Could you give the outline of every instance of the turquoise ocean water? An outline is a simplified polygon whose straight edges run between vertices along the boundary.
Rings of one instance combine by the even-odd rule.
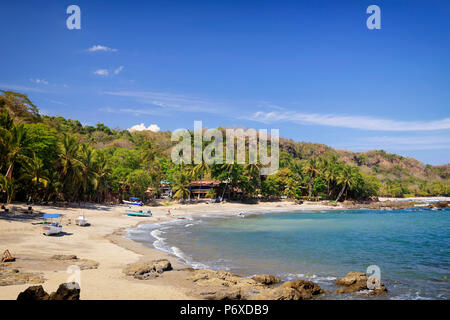
[[[182,261],[195,267],[228,270],[244,276],[249,276],[259,273],[267,273],[277,275],[286,280],[297,279],[306,279],[314,281],[326,289],[335,291],[334,280],[350,271],[358,271],[365,272],[368,265],[378,265],[381,271],[381,279],[390,291],[386,299],[450,299],[450,210],[435,210],[415,208],[394,211],[360,210],[347,210],[316,212],[282,212],[266,214],[252,214],[245,217],[208,215],[197,216],[176,222],[156,225],[142,225],[135,229],[129,231],[129,237],[147,246],[161,249],[176,255]],[[357,295],[338,295],[332,294],[321,298],[355,299]]]

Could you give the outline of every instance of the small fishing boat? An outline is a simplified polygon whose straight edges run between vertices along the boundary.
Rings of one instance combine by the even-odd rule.
[[[80,226],[87,226],[88,224],[88,222],[84,215],[84,213],[81,215],[76,219],[75,220],[76,224]]]
[[[141,211],[130,210],[126,210],[126,212],[127,216],[131,216],[146,217],[152,217],[152,212],[149,210],[145,212]]]
[[[138,198],[134,197],[130,197],[128,201],[126,200],[122,200],[124,204],[131,205],[135,205],[142,206],[143,204],[143,202]]]
[[[43,234],[47,236],[61,233],[62,231],[62,226],[60,223],[62,216],[61,214],[44,214],[43,218],[44,220],[42,228],[43,230]],[[52,219],[59,219],[59,221],[55,221]],[[50,223],[46,220],[49,220],[53,222],[50,222]]]

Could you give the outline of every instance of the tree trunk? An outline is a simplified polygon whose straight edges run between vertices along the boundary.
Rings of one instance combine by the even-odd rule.
[[[340,198],[345,190],[347,184],[345,182],[343,186],[343,187],[340,192],[336,200],[336,202],[339,201]]]
[[[12,179],[12,175],[14,167],[14,162],[12,162],[8,168],[7,172],[6,173],[5,177],[10,180]]]

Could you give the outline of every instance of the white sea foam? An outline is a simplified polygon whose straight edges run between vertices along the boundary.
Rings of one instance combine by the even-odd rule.
[[[304,274],[300,273],[296,274],[290,273],[286,275],[278,275],[282,278],[286,278],[288,280],[294,280],[298,279],[307,280],[313,280],[317,282],[327,282],[334,281],[338,278],[337,277],[331,276],[319,276],[315,274]]]

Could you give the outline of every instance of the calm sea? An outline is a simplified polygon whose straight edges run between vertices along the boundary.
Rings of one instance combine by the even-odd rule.
[[[286,280],[297,279],[306,279],[314,281],[326,289],[335,291],[334,280],[350,271],[366,272],[367,266],[376,265],[381,269],[381,278],[389,290],[388,299],[450,299],[450,210],[435,210],[415,208],[406,210],[390,211],[362,210],[341,211],[273,213],[267,214],[252,214],[242,218],[235,216],[202,215],[171,223],[155,225],[142,225],[133,230],[129,230],[129,238],[141,243],[146,246],[153,247],[175,254],[180,260],[195,267],[228,270],[244,276],[249,276],[259,273],[265,273],[277,275]],[[360,297],[354,294],[342,295],[333,294],[322,298],[354,299]]]

